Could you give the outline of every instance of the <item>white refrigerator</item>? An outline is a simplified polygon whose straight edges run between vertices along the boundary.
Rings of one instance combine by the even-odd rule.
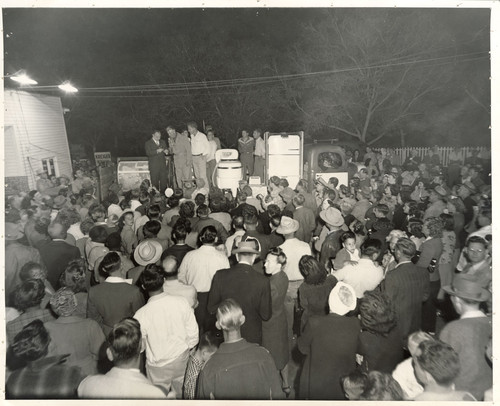
[[[303,174],[303,147],[304,133],[302,131],[294,133],[265,133],[266,151],[266,178],[268,179],[273,176],[277,176],[281,178],[286,178],[291,188],[294,189],[301,178]]]

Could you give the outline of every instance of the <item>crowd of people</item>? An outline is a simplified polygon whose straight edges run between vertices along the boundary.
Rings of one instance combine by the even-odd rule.
[[[368,153],[367,159],[378,162],[362,169],[343,186],[333,177],[310,184],[304,179],[291,186],[285,178],[270,177],[267,196],[255,196],[251,187],[243,180],[235,196],[197,179],[195,191],[178,188],[159,191],[146,179],[139,188],[125,192],[115,183],[101,202],[94,198],[95,186],[78,171],[53,196],[40,189],[7,197],[5,217],[5,288],[7,345],[6,396],[11,399],[49,398],[200,399],[419,400],[490,400],[492,383],[491,344],[492,244],[491,181],[481,166],[471,165],[445,170],[435,158],[423,163],[415,155],[398,166]],[[290,373],[291,353],[296,348],[301,354],[299,373],[293,380]]]

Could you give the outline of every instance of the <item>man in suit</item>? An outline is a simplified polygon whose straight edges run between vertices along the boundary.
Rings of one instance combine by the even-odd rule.
[[[53,221],[48,228],[48,233],[51,239],[50,241],[47,241],[40,244],[39,249],[42,260],[46,267],[47,271],[47,279],[55,289],[59,289],[59,278],[62,273],[70,261],[80,258],[80,250],[75,246],[73,246],[65,242],[67,235],[67,227],[59,222]]]
[[[167,187],[167,168],[165,156],[168,152],[167,146],[165,141],[161,139],[161,132],[159,129],[155,129],[152,135],[152,138],[145,143],[145,148],[148,159],[149,169],[152,187],[153,186],[163,193]]]
[[[262,321],[268,321],[272,314],[271,303],[271,293],[269,280],[264,276],[255,271],[252,266],[254,262],[259,255],[258,242],[256,239],[248,239],[240,242],[238,247],[232,251],[236,256],[238,263],[230,268],[217,271],[213,279],[209,294],[207,308],[210,313],[214,314],[222,301],[230,298],[237,299],[242,308],[246,318],[246,322],[241,328],[241,336],[250,342],[260,344],[262,343]]]
[[[395,246],[395,258],[398,264],[395,269],[387,273],[384,280],[381,285],[382,290],[391,300],[395,308],[397,321],[404,343],[406,343],[409,334],[418,330],[421,328],[422,303],[429,297],[429,274],[427,269],[414,265],[411,260],[414,256],[416,252],[416,246],[409,238],[400,238]]]
[[[304,206],[305,202],[305,198],[302,194],[298,194],[293,197],[292,202],[296,210],[293,213],[293,219],[299,222],[299,229],[295,232],[295,237],[304,242],[309,243],[312,237],[312,234],[316,227],[316,218],[314,212],[309,208]]]
[[[192,177],[192,168],[193,160],[191,150],[191,145],[189,137],[183,134],[177,133],[175,129],[171,125],[166,128],[169,138],[169,144],[171,153],[173,153],[174,159],[175,175],[178,189],[183,187],[183,180],[190,180]]]

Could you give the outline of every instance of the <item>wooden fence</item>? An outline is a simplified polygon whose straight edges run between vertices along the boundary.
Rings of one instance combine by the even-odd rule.
[[[417,151],[417,156],[423,159],[425,155],[426,155],[430,152],[432,148],[428,147],[406,147],[404,148],[391,148],[394,152],[399,158],[401,163],[404,163],[407,158],[410,154],[410,151]],[[464,163],[466,158],[472,155],[472,151],[477,151],[480,153],[480,157],[490,156],[490,152],[489,148],[485,147],[462,147],[459,152],[462,159],[462,164]],[[448,166],[449,161],[449,157],[454,148],[455,147],[438,147],[438,153],[440,157],[441,164],[444,166]],[[372,148],[376,151],[381,151],[381,148]]]

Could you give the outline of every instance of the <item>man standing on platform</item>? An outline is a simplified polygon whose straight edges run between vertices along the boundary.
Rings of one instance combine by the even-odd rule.
[[[210,146],[207,138],[205,134],[199,131],[195,122],[187,123],[188,130],[190,134],[191,140],[191,145],[192,159],[195,178],[201,178],[205,181],[205,185],[209,185],[206,168],[207,162],[207,157],[210,151]]]
[[[256,128],[253,133],[253,137],[255,141],[254,158],[254,167],[253,176],[260,176],[260,183],[263,184],[265,183],[264,177],[265,159],[265,142],[262,136],[262,130]]]
[[[252,177],[254,166],[254,160],[253,156],[255,147],[255,142],[253,138],[249,137],[248,131],[244,130],[242,132],[242,137],[238,139],[238,150],[240,154],[240,159],[243,169],[243,179],[247,179],[247,174]]]
[[[170,151],[174,156],[175,176],[178,188],[183,188],[183,180],[190,180],[192,177],[192,173],[191,168],[193,164],[193,160],[191,150],[191,144],[187,135],[181,134],[176,132],[175,128],[169,125],[166,129],[169,137],[169,143]]]
[[[158,189],[162,194],[167,187],[167,168],[165,156],[168,152],[167,146],[165,141],[161,139],[161,130],[155,129],[152,135],[152,138],[145,143],[146,154],[148,158],[149,169],[152,186]]]

